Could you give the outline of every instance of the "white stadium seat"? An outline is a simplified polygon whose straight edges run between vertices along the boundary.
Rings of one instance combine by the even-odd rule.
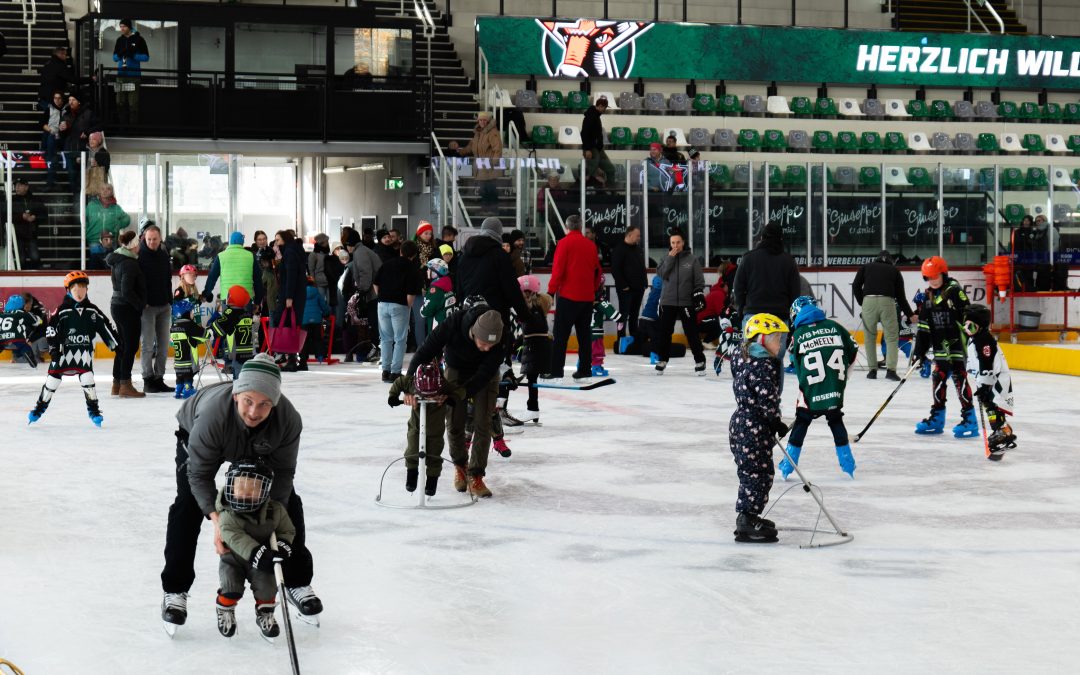
[[[884,101],[885,113],[887,117],[898,118],[910,117],[904,101],[900,99],[888,99]]]
[[[1068,170],[1060,168],[1054,168],[1051,173],[1051,182],[1054,187],[1060,187],[1070,188],[1075,187]]]
[[[668,136],[674,133],[676,137],[676,143],[681,148],[685,147],[688,145],[686,137],[682,129],[678,128],[668,128],[663,130],[663,142],[665,143]]]
[[[884,173],[885,184],[889,186],[910,186],[905,170],[901,167],[886,167]]]
[[[861,117],[865,115],[860,108],[858,100],[854,98],[841,98],[837,100],[838,110],[841,116],[846,117]]]
[[[769,96],[767,100],[767,112],[771,115],[790,115],[792,114],[786,97],[780,96]]]
[[[594,92],[592,98],[592,102],[595,106],[595,101],[602,97],[608,101],[608,111],[618,111],[617,103],[617,99],[614,92]]]
[[[1026,152],[1021,143],[1019,135],[1015,133],[1010,132],[1002,134],[1000,141],[1000,147],[1003,152]]]
[[[488,91],[488,104],[493,108],[499,108],[512,107],[511,95],[509,91],[499,88],[493,88]]]
[[[559,127],[558,142],[559,146],[572,147],[577,146],[581,146],[582,142],[579,127],[567,125]]]
[[[925,132],[918,131],[908,133],[908,146],[911,151],[924,151],[928,152],[932,150],[932,148]]]
[[[1059,153],[1068,153],[1070,152],[1062,135],[1056,134],[1047,134],[1045,137],[1045,146],[1048,151],[1056,154]]]

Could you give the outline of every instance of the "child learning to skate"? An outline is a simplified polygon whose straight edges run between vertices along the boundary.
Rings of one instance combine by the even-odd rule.
[[[964,333],[969,337],[967,348],[967,371],[977,384],[976,395],[988,419],[992,431],[987,440],[989,460],[1000,461],[1006,449],[1016,448],[1016,437],[1005,416],[1013,416],[1013,393],[1009,368],[1004,356],[990,330],[991,316],[989,307],[981,304],[968,305],[965,311]]]
[[[812,297],[800,296],[791,307],[791,353],[800,389],[795,416],[786,450],[792,461],[798,463],[805,437],[811,422],[824,415],[832,432],[838,461],[842,470],[853,477],[855,466],[843,417],[844,392],[848,374],[858,352],[858,348],[845,328],[825,316]],[[786,457],[778,463],[782,476],[786,480],[794,468]]]
[[[521,371],[528,383],[528,391],[527,412],[519,418],[523,421],[539,424],[538,388],[535,386],[540,375],[549,372],[552,342],[547,319],[552,303],[552,298],[541,290],[540,280],[531,274],[517,278],[529,312],[525,317],[520,317],[522,328],[522,350],[520,358]]]
[[[87,298],[89,282],[89,276],[84,271],[72,271],[65,276],[64,287],[68,291],[59,307],[50,318],[46,334],[50,349],[50,361],[47,377],[35,406],[28,416],[30,424],[37,422],[46,411],[64,375],[76,375],[82,387],[89,417],[96,426],[101,426],[103,419],[96,390],[93,368],[94,347],[93,343],[95,335],[100,337],[110,350],[116,351],[119,341],[116,330],[104,313]]]
[[[250,296],[245,288],[235,284],[228,291],[224,307],[220,315],[210,323],[209,329],[219,339],[224,339],[226,360],[231,366],[234,380],[238,377],[243,364],[254,356],[253,327],[252,315],[248,310]]]
[[[407,446],[405,451],[406,473],[406,490],[411,493],[416,489],[419,475],[420,425],[420,413],[423,408],[426,415],[426,439],[425,454],[426,476],[424,491],[427,496],[434,496],[442,469],[447,406],[455,400],[464,402],[466,396],[463,388],[459,387],[453,393],[451,385],[447,384],[437,360],[420,365],[412,378],[404,375],[396,378],[389,391],[388,404],[395,408],[403,403],[399,396],[405,394],[405,401],[411,408],[407,434]],[[424,406],[419,405],[418,399],[428,401]]]
[[[426,263],[426,267],[434,277],[427,289],[421,309],[421,314],[426,319],[428,333],[437,325],[445,321],[448,310],[456,305],[456,298],[447,262],[440,258],[433,258]]]
[[[745,339],[731,362],[736,408],[729,421],[729,443],[737,468],[739,486],[735,509],[738,514],[734,533],[736,542],[759,543],[777,542],[777,530],[773,522],[760,516],[768,501],[774,474],[772,449],[777,437],[781,438],[789,431],[780,414],[780,354],[783,343],[782,334],[789,332],[784,322],[774,315],[763,313],[749,317],[744,329]]]
[[[196,322],[197,308],[196,302],[184,297],[172,301],[172,322],[170,330],[170,338],[174,353],[174,371],[176,378],[174,398],[185,399],[195,394],[194,377],[197,368],[198,356],[198,343],[204,340],[205,334],[201,326]]]
[[[603,367],[606,354],[604,342],[604,321],[613,321],[617,323],[622,322],[622,315],[615,306],[610,303],[606,297],[605,277],[601,274],[601,282],[594,299],[591,326],[591,374],[595,377],[607,377],[610,372]]]
[[[42,322],[38,316],[25,310],[25,301],[22,295],[13,295],[8,298],[0,315],[0,351],[10,350],[12,354],[12,360],[22,359],[33,368],[37,368],[37,360],[30,342],[30,337],[34,331]]]
[[[220,587],[217,594],[216,611],[219,632],[225,637],[232,637],[236,631],[235,607],[245,591],[245,582],[249,582],[255,599],[256,622],[262,635],[269,640],[279,634],[279,627],[274,616],[277,586],[274,571],[274,564],[288,559],[292,554],[291,544],[297,533],[284,505],[268,498],[275,473],[272,469],[258,461],[241,461],[231,465],[226,473],[225,484],[220,490],[216,501],[222,541],[229,550],[219,558],[219,575]],[[271,546],[271,535],[276,537],[277,551]]]
[[[970,386],[967,381],[967,369],[966,364],[967,346],[962,328],[964,312],[970,301],[957,281],[948,276],[947,262],[939,256],[933,256],[922,262],[922,274],[928,285],[925,299],[918,308],[919,322],[913,358],[921,364],[933,359],[932,386],[933,402],[930,415],[916,425],[915,434],[943,434],[946,418],[946,399],[949,377],[953,379],[961,406],[961,420],[952,430],[955,438],[974,437],[979,433]]]

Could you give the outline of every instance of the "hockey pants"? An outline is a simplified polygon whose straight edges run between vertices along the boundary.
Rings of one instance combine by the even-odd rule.
[[[932,375],[933,397],[932,409],[937,410],[945,408],[948,385],[948,380],[951,375],[959,397],[962,412],[973,408],[972,393],[967,378],[966,366],[964,360],[960,359],[949,360],[935,359]]]

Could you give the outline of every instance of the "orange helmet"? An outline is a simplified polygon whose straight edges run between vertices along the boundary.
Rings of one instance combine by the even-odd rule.
[[[922,276],[928,279],[936,278],[948,272],[948,267],[946,262],[941,256],[933,256],[923,261],[921,268]]]
[[[69,289],[74,283],[83,283],[89,286],[89,278],[87,274],[79,269],[68,273],[64,279],[64,288]]]

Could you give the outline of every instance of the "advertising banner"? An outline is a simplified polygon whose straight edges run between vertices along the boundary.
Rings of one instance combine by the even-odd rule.
[[[491,74],[573,78],[768,81],[855,84],[1029,89],[1080,89],[1080,39],[1065,37],[928,33],[737,25],[716,25],[592,19],[538,19],[515,17],[481,17],[477,19],[477,44],[485,52]]]

